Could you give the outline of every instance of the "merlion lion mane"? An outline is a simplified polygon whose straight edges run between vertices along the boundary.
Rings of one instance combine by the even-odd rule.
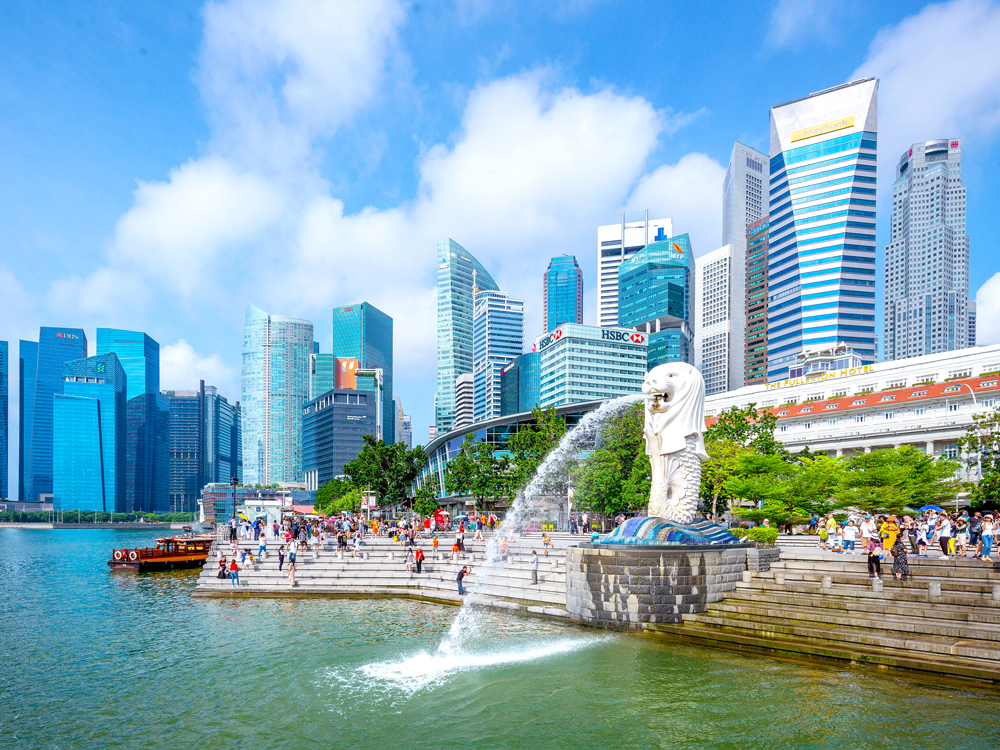
[[[705,386],[701,372],[687,363],[668,363],[654,368],[646,374],[642,389],[645,396],[644,423],[644,434],[651,465],[651,487],[648,513],[649,517],[661,517],[678,523],[687,524],[693,521],[696,515],[700,486],[702,462],[708,458],[703,440]]]

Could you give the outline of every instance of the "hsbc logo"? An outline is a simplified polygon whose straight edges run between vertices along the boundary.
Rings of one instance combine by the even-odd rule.
[[[645,337],[642,333],[625,331],[604,329],[601,336],[602,340],[620,342],[645,343]]]
[[[632,342],[637,343],[644,343],[645,337],[640,333],[633,333],[630,338]]]
[[[558,340],[562,337],[563,333],[564,332],[560,329],[555,330],[552,335],[554,340]]]

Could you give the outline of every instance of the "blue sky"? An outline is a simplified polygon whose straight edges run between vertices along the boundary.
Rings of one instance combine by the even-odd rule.
[[[624,3],[560,0],[548,3],[436,2],[179,2],[169,3],[8,2],[0,29],[0,224],[0,339],[36,338],[38,325],[138,328],[163,346],[163,388],[192,388],[202,376],[236,400],[245,303],[312,320],[323,351],[330,351],[330,308],[367,299],[396,319],[396,387],[423,443],[433,416],[435,361],[434,258],[436,239],[451,235],[491,268],[500,286],[527,301],[529,341],[541,331],[541,272],[553,254],[574,253],[586,272],[585,318],[595,320],[595,228],[621,214],[669,216],[701,255],[720,246],[722,178],[734,139],[768,151],[768,107],[857,77],[880,76],[879,247],[884,246],[889,220],[885,199],[899,154],[913,141],[962,136],[974,289],[980,291],[981,341],[1000,342],[1000,278],[996,251],[1000,114],[1000,3],[966,0],[928,5],[902,2]]]

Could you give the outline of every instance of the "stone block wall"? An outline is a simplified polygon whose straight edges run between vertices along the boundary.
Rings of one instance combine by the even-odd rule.
[[[683,614],[705,612],[708,603],[721,600],[726,592],[734,589],[748,563],[748,550],[758,551],[750,545],[696,546],[661,547],[588,545],[568,548],[566,566],[566,608],[572,618],[588,624],[618,629],[641,629],[647,623],[680,622]]]
[[[780,555],[780,548],[776,547],[768,548],[751,548],[747,550],[747,570],[758,572],[769,571],[772,563],[778,562]]]

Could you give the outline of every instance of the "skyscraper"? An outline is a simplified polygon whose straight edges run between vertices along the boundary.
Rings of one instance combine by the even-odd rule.
[[[966,194],[961,177],[961,139],[944,139],[915,144],[904,153],[897,164],[894,183],[891,239],[885,250],[884,328],[885,336],[885,360],[892,360],[962,349],[974,342],[973,309],[969,301],[969,239],[966,233]]]
[[[563,323],[583,323],[583,273],[573,255],[563,255],[552,258],[543,277],[543,328],[546,334]]]
[[[333,330],[332,356],[338,358],[357,358],[363,369],[381,369],[383,373],[383,389],[382,412],[383,438],[386,444],[394,443],[396,422],[394,414],[393,393],[393,319],[367,302],[357,304],[334,309],[332,314]],[[357,388],[361,390],[375,390],[376,386],[371,378],[358,378]]]
[[[695,268],[693,253],[688,234],[651,242],[619,266],[618,318],[623,328],[631,328],[647,334],[644,348],[649,369],[667,362],[683,361],[689,363],[693,361],[694,272]]]
[[[976,323],[976,300],[970,300],[968,304],[969,305],[968,340],[967,346],[971,348],[977,346]]]
[[[402,427],[400,440],[407,449],[412,449],[412,425],[411,416],[404,414],[402,418]]]
[[[309,400],[310,356],[314,349],[312,323],[302,319],[270,315],[248,303],[245,322],[241,374],[244,483],[252,485],[302,481],[302,407]]]
[[[126,508],[126,464],[125,457],[127,377],[115,354],[108,353],[64,363],[64,389],[53,394],[53,501],[57,509],[97,510],[107,512],[123,512]]]
[[[115,353],[125,373],[127,389],[125,456],[125,497],[123,509],[128,512],[170,512],[169,495],[169,400],[159,392],[159,344],[144,332],[115,329],[97,328],[97,355]]]
[[[598,265],[598,318],[600,327],[614,327],[619,325],[618,269],[622,262],[631,257],[650,242],[664,239],[672,235],[672,223],[671,219],[648,220],[648,210],[644,220],[640,222],[626,223],[624,212],[620,224],[599,226],[597,247]]]
[[[767,340],[768,258],[769,218],[766,216],[748,225],[746,229],[747,260],[745,285],[746,295],[744,384],[748,386],[767,383]],[[734,327],[734,336],[738,333]]]
[[[513,360],[503,371],[501,377],[501,416],[515,414],[530,411],[540,403],[540,352],[532,351],[523,354]]]
[[[19,412],[18,475],[18,501],[25,503],[29,484],[28,473],[30,462],[30,447],[35,385],[38,355],[38,342],[19,340]]]
[[[10,499],[8,479],[9,461],[9,409],[8,405],[9,393],[9,347],[7,341],[0,341],[0,499]]]
[[[524,302],[510,299],[507,292],[484,290],[475,293],[473,331],[474,421],[478,422],[501,415],[501,373],[508,364],[524,351]]]
[[[468,426],[474,422],[474,376],[470,373],[465,373],[456,378],[455,389],[455,408],[453,429]]]
[[[31,425],[30,448],[28,471],[28,488],[25,501],[36,502],[53,492],[53,395],[63,393],[66,362],[87,358],[87,340],[83,329],[41,327],[40,331],[32,400]]]
[[[728,356],[726,391],[744,386],[745,356],[745,339],[742,334],[745,327],[745,283],[747,264],[746,227],[768,214],[769,200],[767,186],[768,156],[737,141],[733,147],[724,184],[723,207],[723,230],[722,245],[732,245],[728,284],[730,292],[729,313],[731,335]]]
[[[734,295],[731,285],[731,268],[734,261],[734,246],[728,244],[717,250],[695,259],[695,286],[696,298],[694,318],[694,363],[704,377],[707,395],[728,391],[731,380],[731,350],[735,340],[743,338],[742,329],[738,335],[731,315]]]
[[[876,209],[877,79],[871,78],[848,83],[772,108],[770,116],[770,210],[768,284],[768,381],[786,379],[790,363],[802,352],[841,343],[849,344],[865,365],[878,360],[874,313],[876,263],[875,242]]]
[[[311,355],[310,374],[310,400],[314,399],[335,387],[334,369],[335,359],[334,354],[316,352]]]
[[[437,388],[435,406],[435,423],[439,434],[450,431],[455,425],[456,413],[455,394],[456,380],[460,375],[473,373],[473,290],[498,290],[497,286],[490,275],[477,259],[451,238],[438,241],[437,256],[438,265],[437,288]]]

